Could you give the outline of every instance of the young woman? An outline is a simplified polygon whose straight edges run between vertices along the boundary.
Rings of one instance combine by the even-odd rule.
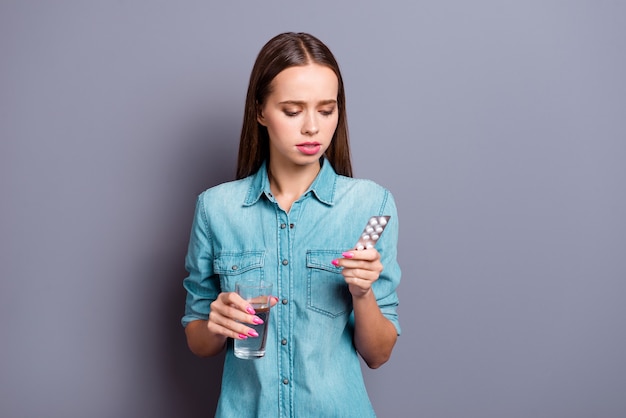
[[[213,356],[227,348],[217,417],[375,417],[364,385],[358,355],[373,369],[388,361],[400,330],[396,310],[398,303],[396,288],[401,278],[397,256],[398,219],[394,200],[389,191],[371,181],[352,179],[344,87],[337,62],[328,48],[313,36],[302,33],[285,33],[272,38],[259,53],[250,78],[238,155],[237,180],[208,189],[198,197],[186,264],[189,275],[183,282],[188,293],[183,321],[190,350],[199,356]],[[251,307],[234,292],[235,282],[248,277],[272,282],[274,290],[265,357],[254,360],[243,360],[233,356],[232,339],[257,338],[251,325],[260,321]],[[391,215],[389,223],[373,249],[355,250],[355,244],[371,215]]]

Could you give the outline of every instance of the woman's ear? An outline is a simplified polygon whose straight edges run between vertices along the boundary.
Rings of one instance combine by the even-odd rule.
[[[261,105],[257,102],[256,105],[256,109],[257,119],[258,123],[262,125],[262,126],[266,126],[263,114],[263,109]]]

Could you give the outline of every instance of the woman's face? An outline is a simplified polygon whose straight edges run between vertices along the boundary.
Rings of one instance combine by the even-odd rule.
[[[310,64],[305,66],[289,67],[278,74],[271,83],[271,92],[265,101],[257,117],[258,122],[267,128],[270,141],[269,147],[271,163],[292,166],[301,166],[317,163],[330,144],[338,123],[338,78],[330,68],[316,64]]]

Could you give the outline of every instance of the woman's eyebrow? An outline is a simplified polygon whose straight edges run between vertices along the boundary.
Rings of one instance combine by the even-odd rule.
[[[302,106],[306,105],[306,101],[292,100],[287,100],[285,101],[279,102],[280,105],[283,105],[288,104]],[[322,100],[317,103],[319,105],[334,104],[338,103],[336,99],[328,99],[326,100]]]

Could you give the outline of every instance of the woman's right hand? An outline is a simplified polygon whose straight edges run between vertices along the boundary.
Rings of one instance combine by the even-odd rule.
[[[260,324],[264,322],[256,315],[252,306],[235,292],[223,292],[218,295],[217,299],[212,302],[210,306],[211,309],[207,325],[208,330],[212,333],[235,339],[245,339],[249,337],[259,337],[254,329],[247,326],[244,324]],[[273,307],[279,299],[273,296],[270,299],[270,307]]]

